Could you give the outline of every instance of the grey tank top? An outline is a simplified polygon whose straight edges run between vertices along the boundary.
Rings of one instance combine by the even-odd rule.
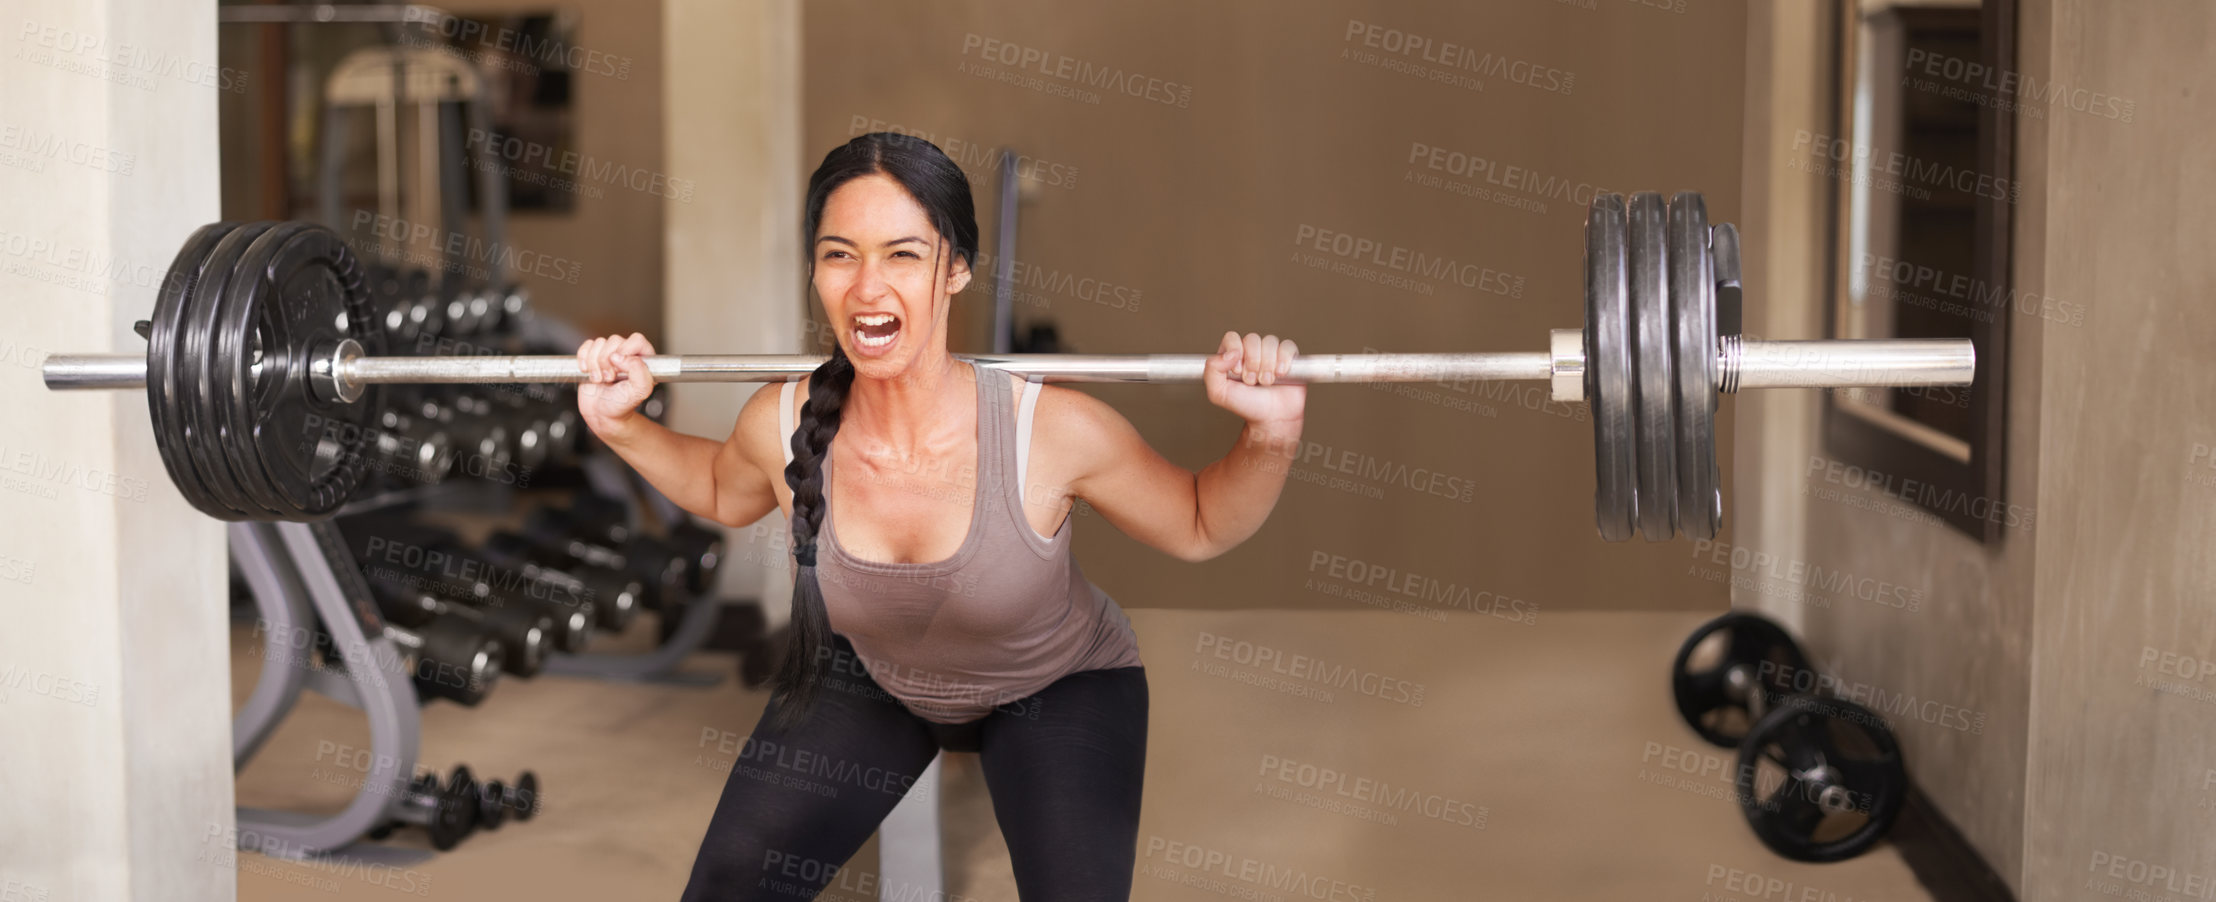
[[[1129,619],[1111,597],[1087,580],[1071,554],[1072,516],[1067,516],[1052,537],[1040,536],[1024,517],[1019,494],[1028,455],[1030,418],[1040,385],[1026,380],[1021,403],[1012,400],[1009,376],[980,368],[975,381],[979,396],[978,439],[971,521],[963,544],[950,558],[928,563],[885,563],[854,558],[839,544],[829,505],[834,483],[830,459],[824,463],[823,490],[827,505],[818,540],[817,575],[833,630],[850,640],[866,673],[916,715],[939,724],[965,723],[1031,695],[1071,672],[1142,665]],[[786,463],[792,459],[791,435],[799,423],[794,380],[783,384],[780,407]],[[837,679],[856,662],[830,662],[827,679]]]

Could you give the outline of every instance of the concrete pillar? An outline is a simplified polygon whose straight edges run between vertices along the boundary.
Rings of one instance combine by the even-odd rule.
[[[666,202],[666,353],[799,354],[805,303],[799,231],[805,170],[801,156],[800,8],[796,0],[733,4],[717,0],[668,0],[665,6],[666,168],[697,180],[695,195]],[[773,624],[785,619],[791,581],[780,517],[774,512],[753,529],[734,530],[727,545],[733,557],[721,573],[727,595],[762,598]],[[758,386],[690,384],[672,386],[673,427],[688,433],[719,438],[730,435],[740,409]]]
[[[221,68],[214,0],[20,0],[0,22],[0,245],[0,406],[8,415],[0,446],[0,755],[0,899],[228,900],[236,894],[229,838],[233,820],[224,545],[220,523],[192,511],[172,489],[154,447],[143,393],[54,394],[41,386],[38,365],[46,352],[144,351],[130,324],[147,316],[172,254],[194,228],[219,218],[217,93],[278,75]]]

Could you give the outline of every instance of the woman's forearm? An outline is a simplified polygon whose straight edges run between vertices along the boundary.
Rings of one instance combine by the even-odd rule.
[[[597,435],[629,465],[665,496],[688,512],[713,520],[717,518],[718,494],[715,461],[722,444],[709,439],[677,432],[639,415],[633,415],[622,427],[596,431]]]
[[[1233,448],[1224,458],[1203,468],[1196,476],[1197,523],[1204,551],[1201,558],[1214,557],[1245,541],[1258,530],[1276,504],[1299,449],[1303,421],[1297,418],[1290,420],[1247,423]]]

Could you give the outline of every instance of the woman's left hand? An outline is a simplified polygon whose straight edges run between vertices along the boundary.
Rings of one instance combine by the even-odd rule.
[[[1300,421],[1304,415],[1305,386],[1300,384],[1278,384],[1277,379],[1288,372],[1297,352],[1296,344],[1288,339],[1248,333],[1242,338],[1237,332],[1227,332],[1214,355],[1209,358],[1204,368],[1204,381],[1209,401],[1240,416],[1250,423],[1279,423]]]

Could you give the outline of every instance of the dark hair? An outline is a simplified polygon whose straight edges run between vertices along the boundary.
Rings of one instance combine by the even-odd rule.
[[[812,373],[808,393],[792,443],[793,459],[783,474],[793,493],[791,532],[797,564],[788,643],[776,675],[775,688],[786,695],[773,724],[781,730],[796,724],[814,699],[833,636],[815,568],[815,543],[827,506],[822,490],[822,465],[840,425],[841,411],[856,372],[840,346],[835,344],[831,358]],[[827,199],[838,187],[865,175],[882,174],[899,183],[924,211],[954,256],[973,266],[979,234],[969,182],[963,171],[934,144],[919,137],[876,131],[862,135],[829,152],[810,178],[805,206],[804,241],[812,273],[815,241]]]

